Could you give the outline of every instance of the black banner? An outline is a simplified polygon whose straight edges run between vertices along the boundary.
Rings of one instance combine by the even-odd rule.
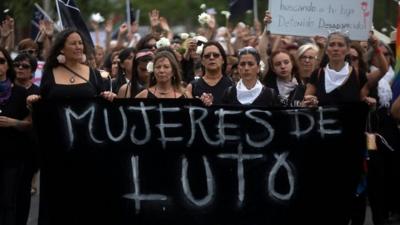
[[[197,102],[188,100],[119,100],[112,103],[99,99],[72,101],[40,102],[34,106],[34,124],[42,146],[41,192],[39,224],[169,224],[225,224],[229,225],[276,224],[345,224],[357,185],[361,178],[363,155],[365,148],[364,134],[366,109],[363,105],[353,105],[304,109],[255,108],[221,106],[205,107]]]

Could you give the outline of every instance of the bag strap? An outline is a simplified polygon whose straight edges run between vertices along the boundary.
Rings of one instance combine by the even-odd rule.
[[[66,69],[72,73],[76,76],[80,78],[90,84],[96,91],[97,93],[97,89],[93,83],[92,85],[92,82],[76,72],[64,64],[59,64],[62,66]],[[96,80],[97,83],[97,78],[95,78]],[[90,78],[90,73],[89,76]]]
[[[89,80],[84,77],[76,72],[74,71],[70,68],[64,64],[59,64],[62,66],[70,72],[74,74],[76,76],[87,82],[89,82]]]

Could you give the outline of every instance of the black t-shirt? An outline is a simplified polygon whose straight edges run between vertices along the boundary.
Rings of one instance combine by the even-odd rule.
[[[234,83],[231,79],[226,76],[222,76],[220,80],[216,85],[212,86],[209,85],[201,78],[194,80],[191,82],[192,86],[192,93],[193,97],[199,97],[204,93],[210,93],[212,94],[214,99],[213,104],[221,104],[223,95],[226,89],[231,86],[235,84]]]
[[[343,103],[356,102],[360,102],[360,93],[362,88],[367,82],[367,78],[365,73],[357,73],[355,69],[352,70],[350,76],[345,80],[343,84],[331,92],[326,94],[325,85],[325,76],[324,69],[319,69],[314,71],[310,79],[310,84],[313,84],[316,88],[316,95],[318,99],[320,105],[331,105]]]

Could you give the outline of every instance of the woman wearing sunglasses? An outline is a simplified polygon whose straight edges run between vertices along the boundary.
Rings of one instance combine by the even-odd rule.
[[[21,149],[30,149],[25,140],[28,138],[26,131],[32,126],[29,117],[29,113],[25,102],[27,95],[26,89],[20,86],[14,85],[15,73],[12,61],[9,54],[4,48],[0,48],[0,141],[1,145],[0,156],[0,224],[17,224],[17,193],[20,182],[20,173],[23,166],[23,160],[21,156]]]
[[[201,99],[205,105],[220,104],[222,103],[222,97],[226,89],[235,83],[228,77],[225,74],[227,63],[226,55],[224,49],[218,42],[211,41],[204,44],[203,50],[200,57],[202,66],[203,74],[201,78],[193,80],[187,87],[188,92],[192,93],[193,97],[196,97]]]
[[[259,81],[260,67],[260,56],[256,49],[252,47],[245,47],[239,51],[238,58],[239,56],[238,69],[241,78],[238,83],[234,86],[229,87],[225,92],[221,103],[228,104],[242,105],[265,106],[269,107],[274,106],[280,106],[278,97],[273,89],[266,87]]]

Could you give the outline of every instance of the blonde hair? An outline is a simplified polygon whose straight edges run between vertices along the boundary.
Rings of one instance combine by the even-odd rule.
[[[297,51],[297,58],[301,57],[306,51],[311,49],[312,50],[316,51],[317,53],[318,54],[319,54],[320,48],[316,45],[312,43],[306,43],[308,44],[304,44],[299,47]]]

